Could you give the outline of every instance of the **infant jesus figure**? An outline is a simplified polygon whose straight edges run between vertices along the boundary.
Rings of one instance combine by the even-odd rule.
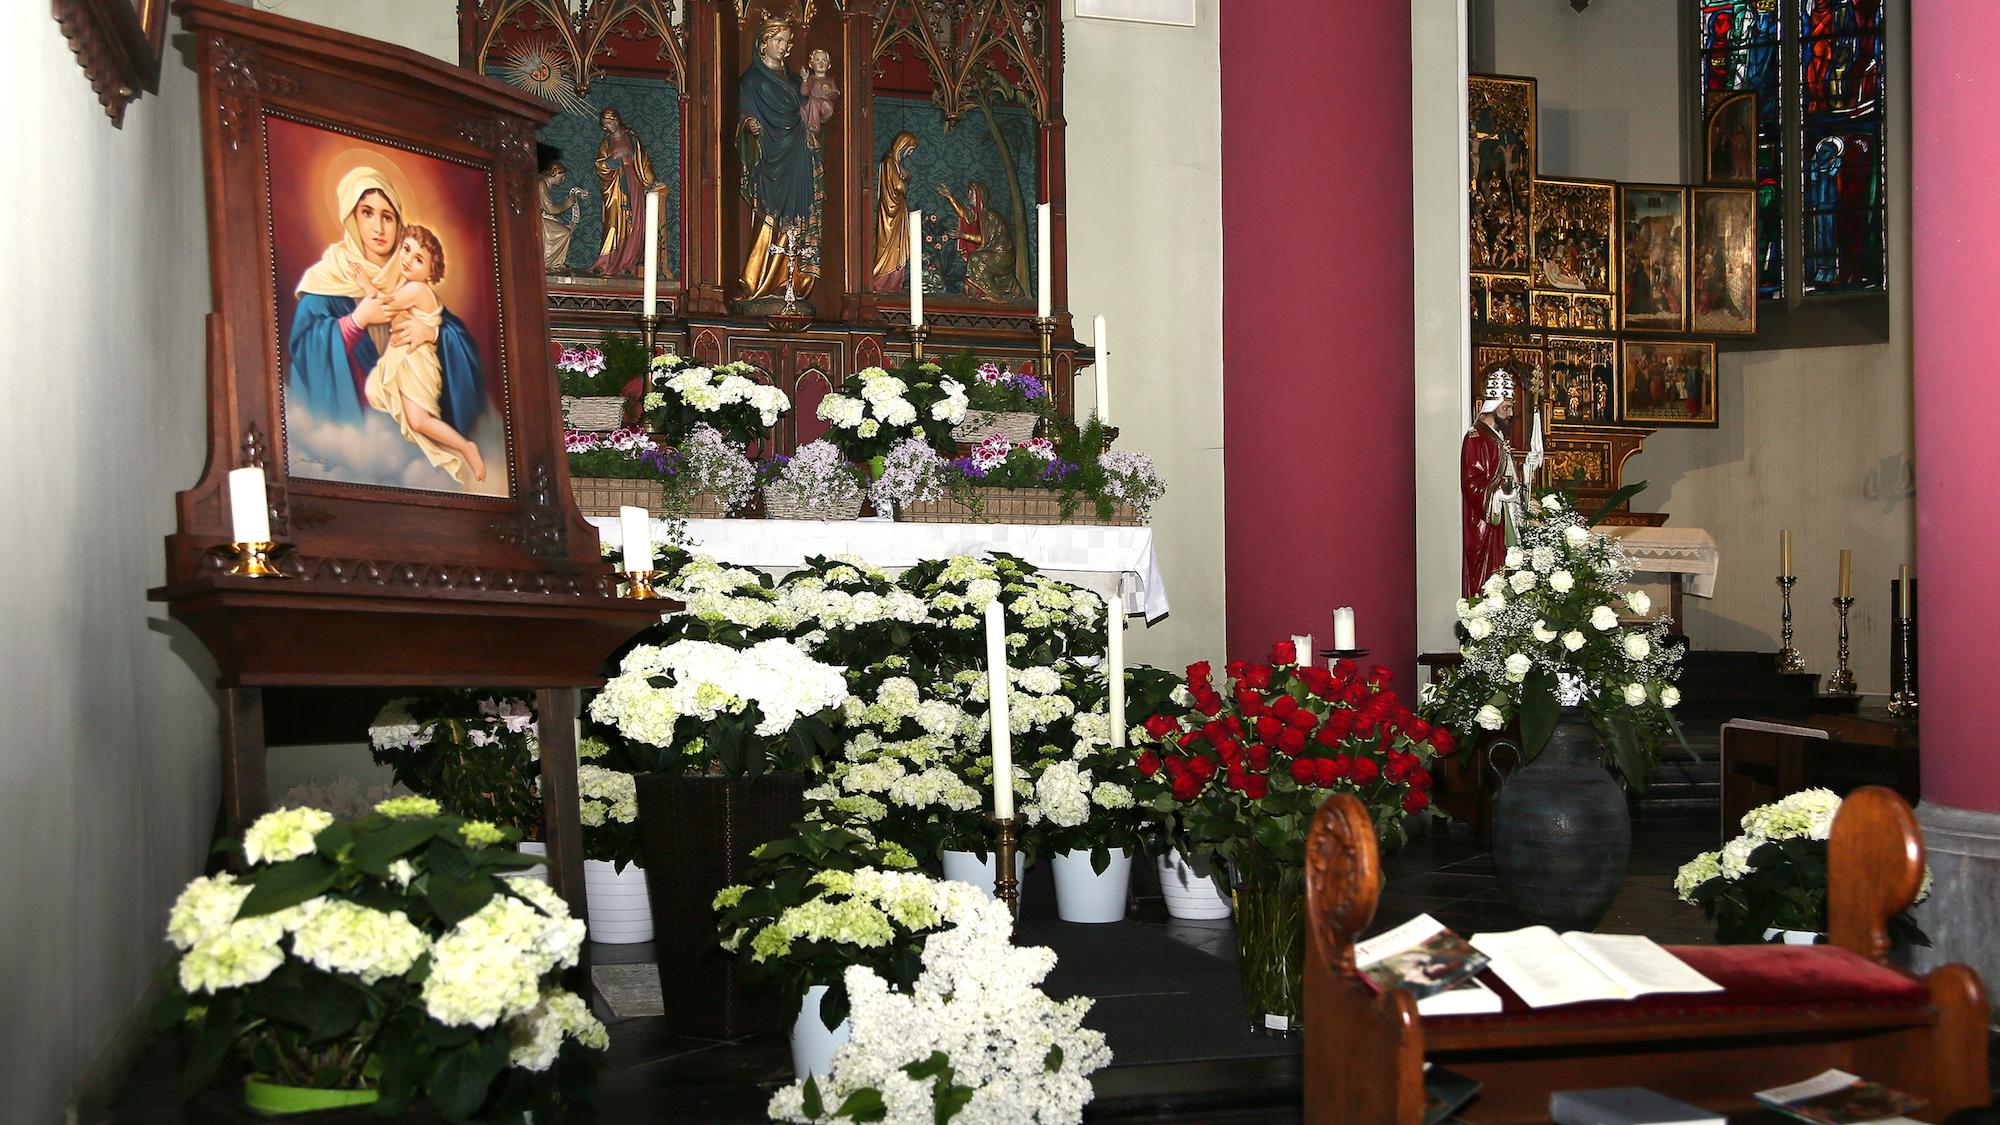
[[[369,405],[394,417],[404,438],[420,448],[429,461],[465,486],[486,479],[486,467],[477,445],[439,417],[439,404],[443,391],[443,372],[435,342],[413,347],[390,345],[367,375],[364,392]],[[359,269],[352,274],[367,297],[382,300],[394,323],[410,318],[434,328],[443,321],[443,305],[432,287],[445,277],[444,249],[434,233],[425,227],[412,225],[405,230],[398,263],[401,281],[393,293],[383,295]]]
[[[816,148],[820,145],[819,130],[834,115],[840,90],[830,76],[831,57],[825,49],[814,49],[808,59],[809,69],[801,74],[802,101],[800,111],[800,118],[807,131],[809,143]]]

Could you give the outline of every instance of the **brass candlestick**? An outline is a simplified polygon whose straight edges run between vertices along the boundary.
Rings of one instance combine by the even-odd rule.
[[[926,340],[930,330],[925,324],[913,324],[907,329],[911,340],[912,358],[913,362],[921,363],[926,361]]]
[[[641,327],[642,341],[646,353],[649,358],[655,353],[656,336],[660,318],[657,314],[642,314],[637,317]]]
[[[1790,603],[1791,591],[1798,578],[1793,575],[1780,575],[1776,580],[1782,591],[1781,649],[1777,656],[1778,670],[1782,673],[1803,673],[1806,669],[1802,656],[1793,644],[1792,608]]]
[[[231,576],[258,578],[290,578],[270,564],[270,556],[279,545],[274,541],[257,542],[236,542],[229,545],[228,550],[232,552],[235,560],[225,573]]]
[[[1053,338],[1057,323],[1056,318],[1052,317],[1037,317],[1034,322],[1039,338],[1040,374],[1047,385],[1050,395],[1055,392],[1053,369]]]
[[[623,576],[628,585],[627,597],[636,600],[655,600],[666,596],[658,591],[657,584],[662,578],[665,572],[656,570],[623,571]]]
[[[1914,655],[1911,644],[1911,637],[1913,621],[1909,616],[1896,619],[1897,644],[1900,654],[1901,680],[1888,705],[1890,712],[1900,718],[1914,720],[1918,713],[1918,697],[1912,686],[1913,682]]]
[[[1832,600],[1839,612],[1839,627],[1837,661],[1839,666],[1829,679],[1826,693],[1830,696],[1852,696],[1858,693],[1856,680],[1849,666],[1849,611],[1855,599],[1850,596],[1841,596]]]
[[[986,820],[995,828],[996,842],[995,897],[1006,904],[1017,926],[1019,918],[1019,883],[1014,873],[1014,859],[1017,848],[1017,833],[1022,819],[1017,815],[1005,819],[989,815]]]

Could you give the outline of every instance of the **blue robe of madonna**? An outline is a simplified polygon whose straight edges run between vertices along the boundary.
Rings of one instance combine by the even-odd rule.
[[[796,83],[758,57],[742,72],[739,84],[740,113],[757,118],[763,131],[754,141],[758,156],[754,167],[745,167],[745,196],[781,226],[813,214],[814,188],[814,154],[809,143],[809,134],[800,117],[802,95]]]
[[[287,401],[304,405],[319,420],[360,427],[370,410],[353,370],[358,367],[363,381],[380,356],[374,342],[366,332],[360,333],[350,348],[343,336],[339,322],[353,311],[358,301],[346,296],[302,293],[288,339]],[[463,321],[445,309],[437,343],[444,384],[439,401],[439,418],[468,437],[487,406],[478,354]]]

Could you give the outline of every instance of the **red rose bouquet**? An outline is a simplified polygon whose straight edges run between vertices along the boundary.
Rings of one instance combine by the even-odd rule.
[[[1178,708],[1155,712],[1144,722],[1135,769],[1152,783],[1144,797],[1170,820],[1171,838],[1190,854],[1203,853],[1218,859],[1217,872],[1234,890],[1253,1020],[1261,1030],[1288,1031],[1296,1026],[1303,947],[1303,863],[1306,832],[1317,807],[1334,791],[1354,792],[1368,807],[1384,844],[1401,844],[1406,816],[1424,813],[1430,802],[1430,759],[1456,750],[1451,733],[1420,718],[1398,700],[1387,668],[1360,669],[1343,659],[1331,669],[1299,664],[1291,641],[1276,644],[1267,663],[1230,662],[1226,694],[1213,687],[1207,662],[1190,665]]]

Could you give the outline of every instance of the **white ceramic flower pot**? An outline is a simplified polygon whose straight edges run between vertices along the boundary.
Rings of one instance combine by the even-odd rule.
[[[803,1080],[810,1074],[824,1076],[830,1073],[832,1055],[851,1035],[851,1019],[844,1019],[830,1032],[820,1018],[819,1005],[828,988],[822,984],[809,987],[791,1031],[790,1044],[796,1079]]]
[[[1811,945],[1820,943],[1823,939],[1822,935],[1811,931],[1772,928],[1764,932],[1763,939],[1766,943],[1794,945]]]
[[[544,883],[548,883],[547,848],[546,843],[534,841],[523,841],[517,845],[517,850],[522,853],[539,857],[545,861],[541,864],[512,873],[507,877],[520,878],[531,878]]]
[[[990,852],[983,860],[973,852],[944,850],[941,854],[944,879],[967,883],[982,891],[990,898],[995,894],[994,886],[997,876],[996,855]],[[1024,872],[1024,856],[1018,850],[1014,856],[1014,873],[1017,884],[1021,882]]]
[[[626,944],[650,941],[653,937],[653,923],[643,867],[636,862],[628,864],[622,873],[616,871],[614,863],[586,859],[584,866],[587,901],[588,936],[591,941],[609,944]]]
[[[1231,901],[1221,893],[1213,878],[1208,857],[1198,856],[1191,861],[1177,850],[1157,859],[1157,868],[1164,902],[1171,917],[1183,919],[1216,919],[1229,917],[1231,911]]]
[[[1076,923],[1108,923],[1121,921],[1125,918],[1131,872],[1131,858],[1129,849],[1121,848],[1111,853],[1110,861],[1102,875],[1093,869],[1090,852],[1086,850],[1058,853],[1053,858],[1058,914],[1062,921]]]

